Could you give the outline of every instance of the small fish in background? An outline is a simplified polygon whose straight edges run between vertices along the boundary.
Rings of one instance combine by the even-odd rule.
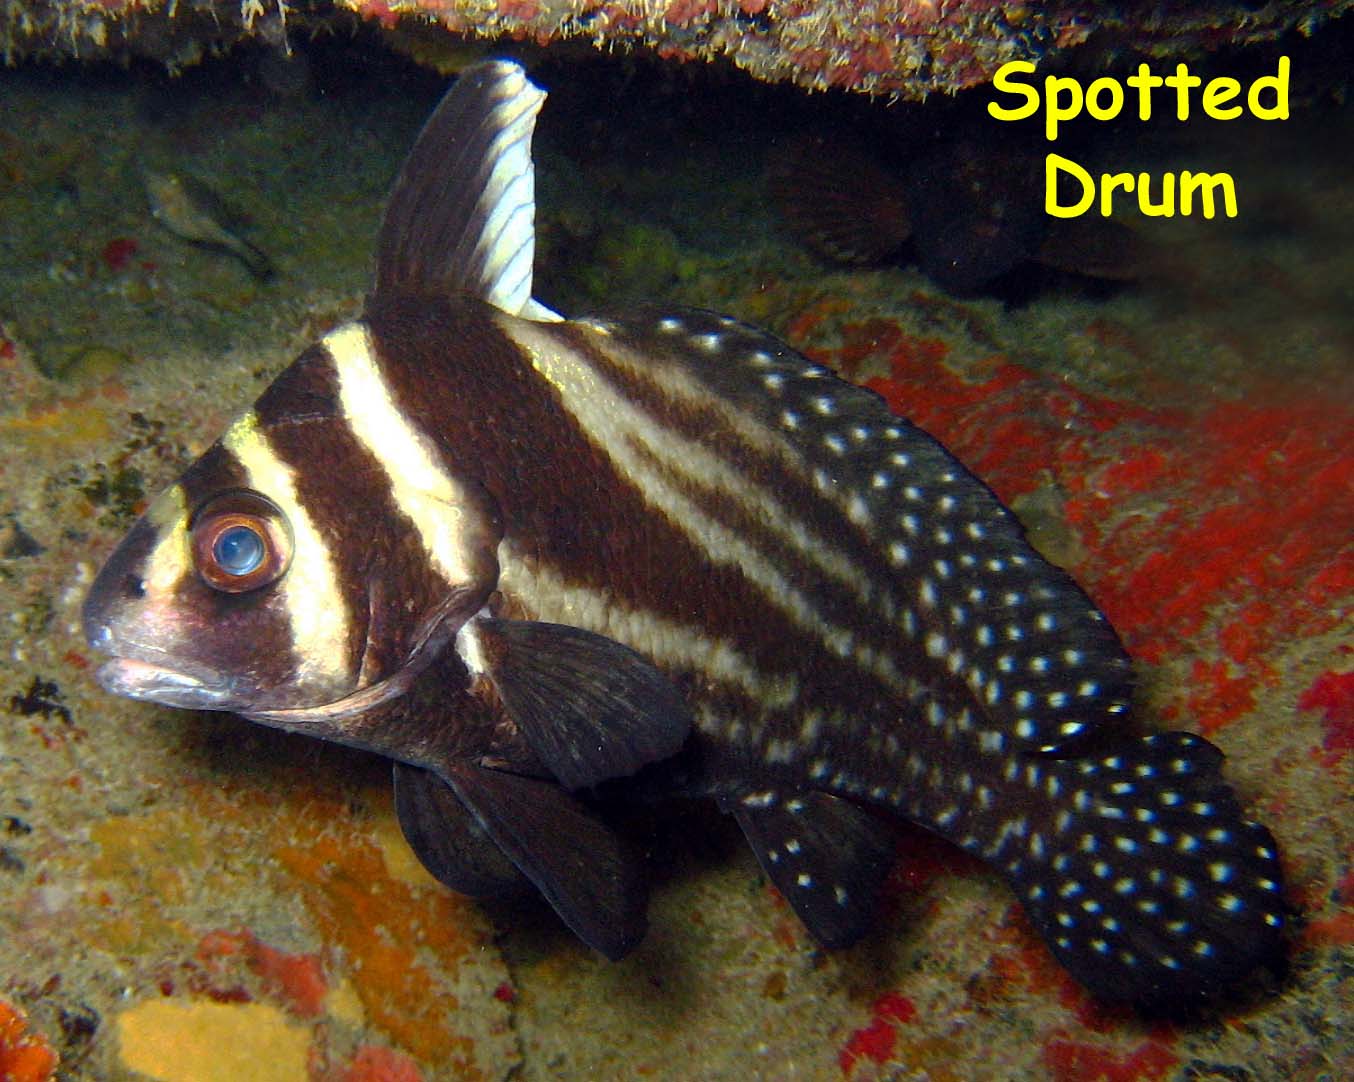
[[[97,676],[106,691],[179,708],[235,712],[260,723],[373,751],[392,759],[398,821],[417,856],[447,887],[480,897],[536,888],[578,936],[611,959],[627,955],[645,934],[647,890],[641,867],[593,798],[707,797],[736,819],[764,871],[820,943],[843,948],[865,936],[894,853],[894,828],[879,811],[915,821],[986,861],[1004,878],[1059,961],[1100,998],[1181,1010],[1282,959],[1285,911],[1275,839],[1244,812],[1220,774],[1221,752],[1195,734],[1130,732],[1131,665],[1112,629],[1069,575],[1036,553],[1013,514],[933,438],[763,331],[706,311],[646,308],[625,315],[565,320],[532,297],[535,187],[530,143],[544,95],[515,63],[495,61],[467,69],[427,123],[394,184],[377,240],[375,284],[361,317],[313,343],[141,517],[95,578],[82,612],[90,647],[109,656]]]
[[[276,275],[270,257],[239,234],[239,220],[210,187],[191,175],[145,169],[143,173],[144,185],[152,215],[158,223],[180,239],[201,247],[226,253],[239,260],[254,278],[267,282]]]
[[[840,136],[797,136],[772,156],[768,169],[768,188],[787,228],[803,245],[827,261],[856,266],[878,266],[911,258],[933,281],[954,294],[978,293],[1020,266],[1033,264],[1076,275],[1112,281],[1130,281],[1143,273],[1144,245],[1133,231],[1116,222],[1085,216],[1075,219],[1050,218],[1042,210],[1043,167],[1031,156],[960,135],[919,147],[903,167],[891,168],[857,138]]]

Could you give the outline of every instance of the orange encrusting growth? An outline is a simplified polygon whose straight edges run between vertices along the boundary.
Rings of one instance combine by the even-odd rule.
[[[1116,1055],[1114,1050],[1090,1043],[1055,1036],[1044,1047],[1044,1061],[1053,1082],[1156,1082],[1167,1077],[1179,1062],[1178,1057],[1166,1046],[1156,1040],[1147,1040],[1123,1055]]]
[[[1321,749],[1332,763],[1346,753],[1354,750],[1354,672],[1324,672],[1299,697],[1297,704],[1301,710],[1318,710],[1322,712],[1324,734]]]
[[[304,1018],[318,1018],[324,1011],[324,1002],[328,989],[320,959],[314,954],[290,954],[269,946],[247,930],[236,932],[220,930],[206,934],[199,943],[196,954],[198,960],[209,966],[218,959],[240,955],[248,968],[259,976],[270,991],[278,993],[282,1001],[298,1016]]]
[[[0,1078],[7,1082],[50,1082],[54,1077],[60,1059],[45,1038],[29,1029],[27,1018],[20,1009],[0,999]]]
[[[912,1021],[916,1015],[915,1005],[907,998],[895,993],[886,993],[874,1002],[871,1023],[855,1031],[839,1053],[839,1064],[844,1074],[850,1075],[858,1062],[863,1059],[882,1065],[892,1057],[898,1034],[898,1027]]]
[[[422,958],[426,954],[436,958],[440,967],[451,971],[478,946],[474,929],[482,927],[469,913],[473,903],[445,891],[419,889],[388,875],[378,846],[359,836],[338,837],[329,832],[317,832],[315,837],[281,846],[275,855],[296,883],[326,942],[339,945],[349,959],[351,979],[370,1019],[392,1042],[424,1061],[442,1063],[449,1078],[480,1079],[472,1040],[455,1026],[458,999]]]
[[[394,1050],[382,1047],[368,1045],[358,1049],[346,1071],[341,1076],[339,1082],[423,1082],[423,1074],[409,1058]]]

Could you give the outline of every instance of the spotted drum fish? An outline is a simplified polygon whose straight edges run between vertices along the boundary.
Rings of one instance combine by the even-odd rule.
[[[644,933],[646,896],[641,870],[601,813],[596,793],[706,795],[737,819],[764,870],[819,941],[841,947],[863,936],[894,850],[889,812],[920,823],[988,862],[1010,885],[1058,959],[1097,996],[1143,1004],[1199,999],[1279,956],[1284,911],[1274,839],[1246,817],[1219,774],[1220,752],[1192,734],[1125,735],[1131,667],[1112,630],[1071,578],[1031,549],[1014,517],[934,439],[767,334],[728,318],[697,311],[644,311],[620,318],[563,320],[531,297],[535,202],[530,140],[543,95],[514,63],[489,62],[465,71],[427,124],[395,183],[379,235],[375,284],[362,316],[310,346],[135,525],[94,582],[83,612],[90,645],[113,656],[98,672],[106,690],[171,706],[236,712],[261,723],[374,751],[393,759],[397,812],[406,837],[429,870],[452,889],[483,897],[534,885],[581,938],[612,959],[630,952]]]

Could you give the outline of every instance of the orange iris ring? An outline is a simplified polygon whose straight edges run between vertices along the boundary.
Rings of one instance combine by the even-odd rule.
[[[256,498],[257,509],[239,507],[241,493],[213,501],[196,516],[191,528],[192,552],[194,564],[199,576],[210,588],[227,593],[244,593],[259,589],[278,580],[288,568],[292,554],[291,538],[280,512],[261,498]],[[263,544],[264,554],[257,567],[245,574],[232,574],[221,566],[216,556],[216,545],[224,533],[235,528],[244,528],[255,534]],[[211,505],[228,502],[238,506],[227,506],[217,510]]]

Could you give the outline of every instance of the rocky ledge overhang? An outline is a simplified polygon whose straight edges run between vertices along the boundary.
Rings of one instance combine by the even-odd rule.
[[[1325,20],[1354,7],[1354,0],[1219,0],[1206,4],[1169,0],[1005,2],[998,0],[324,0],[290,4],[280,0],[0,0],[0,47],[9,64],[29,59],[155,60],[175,71],[247,38],[279,43],[365,21],[391,37],[393,45],[434,66],[454,67],[449,53],[460,43],[504,39],[545,47],[565,43],[609,49],[642,47],[674,61],[726,61],[769,83],[787,81],[812,89],[840,88],[897,98],[917,98],[985,83],[1003,62],[1065,53],[1091,40],[1103,51],[1136,53],[1160,59],[1273,39],[1288,32],[1310,33]]]

